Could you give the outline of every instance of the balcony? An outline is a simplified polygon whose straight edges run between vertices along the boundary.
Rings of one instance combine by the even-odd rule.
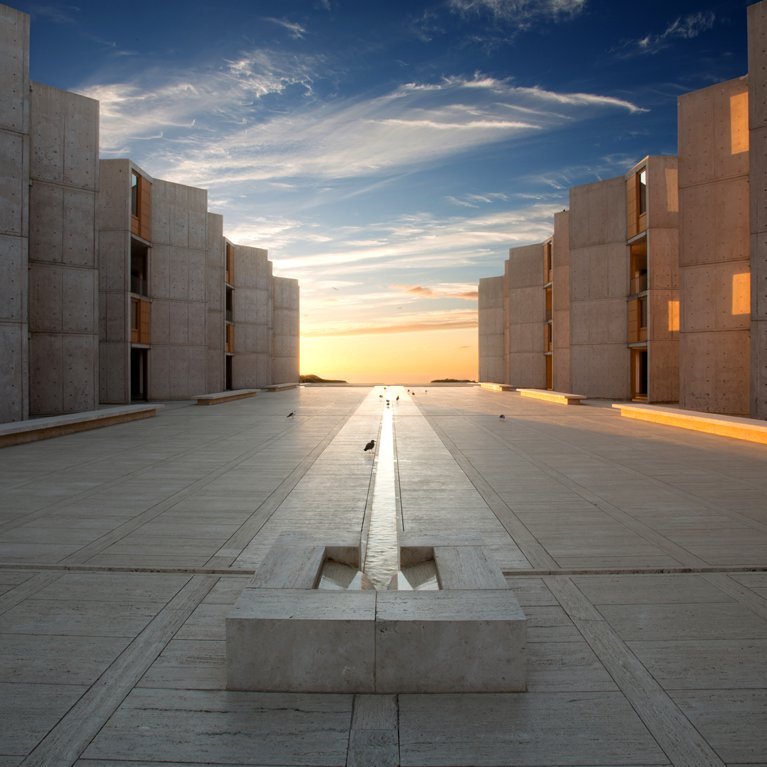
[[[552,320],[552,309],[548,307],[545,311],[545,321],[548,322]]]
[[[136,295],[147,296],[149,295],[148,290],[148,284],[146,280],[136,275],[131,274],[131,286],[130,291]]]
[[[630,295],[634,295],[641,292],[648,290],[648,277],[647,273],[644,273],[635,277],[631,280],[630,291]]]
[[[233,311],[230,309],[226,309],[225,314],[225,318],[227,322],[233,322]]]

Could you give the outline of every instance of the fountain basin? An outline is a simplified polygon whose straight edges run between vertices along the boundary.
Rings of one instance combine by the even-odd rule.
[[[400,537],[400,563],[403,568],[434,559],[440,590],[329,590],[316,588],[323,565],[328,559],[359,568],[359,540],[318,540],[299,533],[282,533],[226,619],[227,665],[227,689],[252,691],[360,693],[509,692],[526,690],[526,618],[480,535]]]

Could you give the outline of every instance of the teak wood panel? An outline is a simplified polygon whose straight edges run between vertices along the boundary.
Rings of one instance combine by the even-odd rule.
[[[637,298],[632,300],[628,301],[628,344],[639,342],[639,302]]]
[[[226,328],[226,347],[225,351],[229,353],[234,353],[234,326],[227,323]]]
[[[228,284],[233,285],[234,273],[233,275],[234,269],[233,270],[234,262],[234,247],[228,243],[226,245],[226,269],[225,280]]]
[[[151,230],[150,226],[151,218],[151,183],[144,178],[143,176],[136,174],[138,190],[138,216],[131,215],[131,230],[132,234],[136,235],[147,241],[151,240]]]
[[[151,306],[151,302],[131,298],[131,303],[136,304],[138,328],[131,328],[131,343],[143,344],[150,345],[151,324],[150,321]]]
[[[638,205],[637,187],[638,181],[635,175],[626,181],[627,193],[627,239],[631,239],[638,234],[638,215],[637,217]]]

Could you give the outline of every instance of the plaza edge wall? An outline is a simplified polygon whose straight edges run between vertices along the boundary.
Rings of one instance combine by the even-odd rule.
[[[570,387],[574,392],[597,398],[628,399],[630,395],[630,362],[627,325],[628,262],[626,241],[627,223],[626,191],[623,177],[570,188],[569,228],[570,236],[569,264],[570,296]]]
[[[478,341],[479,363],[479,380],[484,382],[507,383],[504,358],[504,306],[505,302],[504,277],[480,278],[478,294]]]
[[[0,393],[0,423],[23,420],[28,417],[29,402],[28,379],[28,225],[29,167],[29,15],[0,4],[0,118]]]
[[[273,340],[272,363],[272,384],[299,382],[299,365],[300,343],[299,333],[300,321],[300,293],[298,279],[274,277],[273,284]]]
[[[95,218],[98,187],[99,101],[36,83],[30,84],[29,302],[29,415],[46,416],[95,410],[98,406],[98,278]]]
[[[748,80],[744,76],[678,97],[679,150],[680,248],[680,408],[733,415],[748,415],[750,411],[750,214],[748,103]]]
[[[749,95],[749,148],[750,210],[750,271],[751,275],[750,316],[750,392],[749,411],[752,418],[767,419],[767,5],[763,2],[748,7]]]
[[[225,390],[225,321],[224,316],[225,302],[225,242],[223,232],[223,216],[208,212],[207,217],[206,250],[207,260],[206,272],[207,326],[206,330],[207,352],[207,368],[206,373],[207,393],[213,393]]]

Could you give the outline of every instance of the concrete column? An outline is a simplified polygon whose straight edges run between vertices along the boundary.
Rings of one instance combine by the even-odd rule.
[[[274,277],[273,305],[273,323],[274,327],[273,342],[272,383],[299,382],[300,362],[299,358],[300,340],[300,292],[298,280],[285,278]]]
[[[493,277],[480,279],[478,293],[478,320],[479,380],[484,382],[505,383],[504,356],[504,277]]]
[[[749,133],[750,223],[751,322],[750,331],[750,414],[752,418],[767,419],[767,70],[767,2],[760,2],[748,7],[748,39],[749,61],[748,89],[749,95]]]
[[[42,416],[96,410],[98,401],[98,273],[96,255],[96,198],[98,189],[99,105],[97,101],[36,83],[31,83],[30,114],[29,288],[29,368],[30,414]]]
[[[29,147],[29,15],[0,4],[0,424],[27,419],[29,410],[28,389],[28,259]]]
[[[224,318],[225,300],[225,245],[223,233],[223,216],[217,214],[207,213],[207,269],[206,273],[207,287],[207,393],[219,392],[225,390],[225,322]]]
[[[554,214],[553,253],[553,312],[554,334],[553,343],[554,347],[553,362],[553,387],[555,391],[570,392],[570,291],[569,258],[569,210]]]
[[[233,388],[262,388],[272,384],[272,323],[273,289],[272,266],[266,250],[236,245],[234,251],[235,302],[233,307],[235,328],[234,335],[235,354],[233,366]]]
[[[680,358],[679,403],[682,408],[733,415],[748,415],[750,411],[751,343],[749,336],[751,317],[750,276],[749,151],[748,109],[749,87],[747,78],[738,78],[679,97],[680,313]]]
[[[509,382],[513,387],[546,389],[546,371],[544,353],[545,294],[543,289],[544,281],[544,245],[542,243],[509,249],[508,286],[509,326]]]
[[[630,359],[628,345],[627,314],[628,276],[626,187],[621,177],[570,188],[569,236],[570,242],[570,390],[593,398],[627,399],[630,395]]]
[[[149,394],[151,399],[185,400],[207,391],[208,344],[207,327],[208,304],[206,287],[208,254],[207,229],[207,190],[154,179],[151,192],[152,206],[151,228],[152,244],[150,273],[151,317],[151,344],[149,370]]]

